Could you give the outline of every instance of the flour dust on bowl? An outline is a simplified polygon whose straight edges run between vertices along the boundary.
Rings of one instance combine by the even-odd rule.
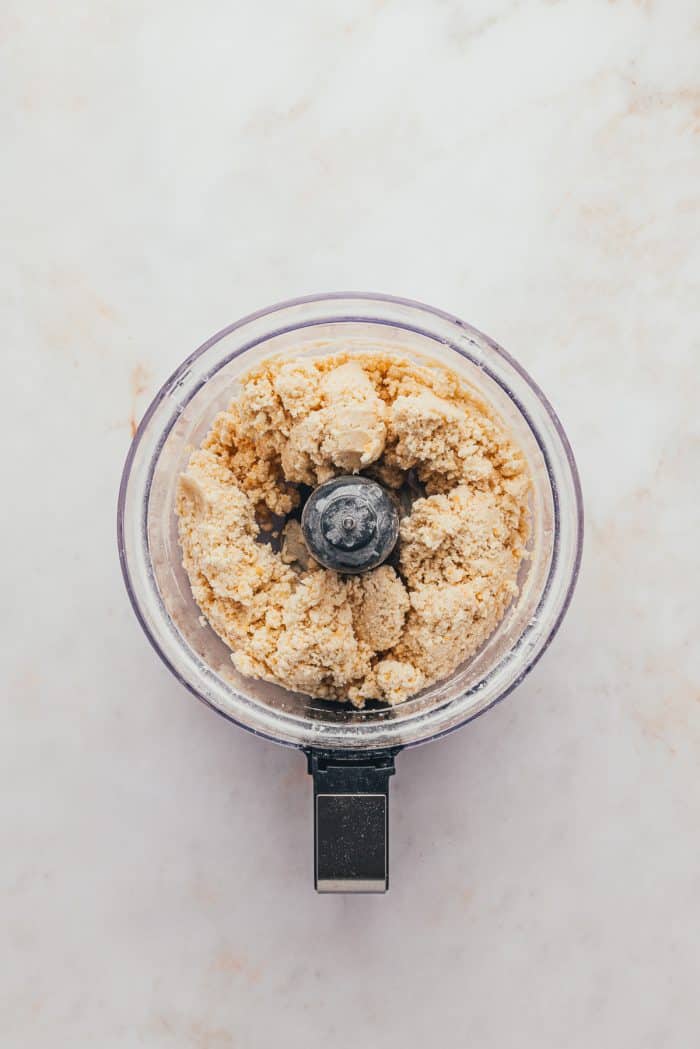
[[[118,539],[121,564],[132,605],[149,640],[178,679],[200,699],[244,729],[305,751],[314,786],[315,884],[321,892],[383,892],[388,887],[388,784],[400,749],[438,738],[483,712],[517,686],[551,641],[570,602],[580,562],[583,523],[581,493],[572,451],[551,405],[522,368],[492,340],[458,319],[422,304],[385,296],[344,293],[290,301],[250,315],[211,338],[179,367],[150,404],[128,454],[119,494]]]

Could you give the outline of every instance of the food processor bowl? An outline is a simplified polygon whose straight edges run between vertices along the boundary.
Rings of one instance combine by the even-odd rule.
[[[133,608],[152,645],[177,678],[196,696],[237,725],[277,742],[305,749],[315,781],[317,832],[322,808],[331,840],[316,841],[316,887],[330,891],[372,891],[386,887],[387,785],[395,754],[402,748],[432,740],[468,722],[508,694],[521,681],[550,643],[569,604],[580,563],[583,522],[581,491],[572,451],[552,406],[519,364],[492,340],[456,317],[416,302],[380,295],[340,293],[291,300],[250,315],[219,332],[188,357],[161,388],[144,416],[128,454],[119,491],[118,544],[123,575]],[[394,352],[417,362],[448,366],[495,410],[527,458],[532,478],[529,552],[520,569],[518,594],[497,629],[477,653],[447,678],[394,707],[372,705],[360,710],[314,698],[240,675],[233,666],[230,651],[201,615],[182,564],[174,506],[178,478],[192,451],[205,437],[214,418],[235,396],[241,375],[272,356],[314,356],[349,350]],[[378,845],[372,860],[352,865],[358,831]],[[362,805],[345,811],[318,799],[363,796]],[[362,781],[370,790],[356,790],[358,769],[370,770]],[[384,816],[368,802],[371,797],[384,798]],[[318,865],[328,867],[329,877],[320,877]]]

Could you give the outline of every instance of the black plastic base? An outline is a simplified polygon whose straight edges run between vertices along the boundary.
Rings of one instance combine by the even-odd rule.
[[[382,893],[388,891],[388,864],[389,822],[388,799],[389,777],[395,773],[394,759],[398,750],[360,753],[333,751],[309,750],[307,754],[309,773],[313,776],[314,796],[315,887],[318,892]]]

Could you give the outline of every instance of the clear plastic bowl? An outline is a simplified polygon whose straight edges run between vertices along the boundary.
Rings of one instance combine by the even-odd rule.
[[[360,751],[405,747],[433,739],[471,720],[508,694],[526,675],[552,640],[570,601],[580,563],[583,523],[580,485],[572,451],[551,405],[523,369],[495,342],[457,318],[417,302],[370,294],[338,293],[293,300],[250,315],[215,335],[183,362],[157,394],[141,422],[125,463],[118,503],[118,545],[123,574],[134,610],[153,646],[178,679],[199,698],[238,725],[280,743],[303,747]],[[341,350],[348,339],[365,341],[367,348],[380,345],[425,363],[426,357],[450,367],[492,404],[528,458],[533,480],[531,554],[521,570],[519,595],[482,649],[449,677],[393,708],[355,710],[240,676],[233,666],[229,650],[202,618],[181,563],[174,504],[177,479],[193,449],[207,433],[215,414],[230,402],[240,376],[263,359],[278,354],[318,354],[320,340],[327,340],[323,353]]]

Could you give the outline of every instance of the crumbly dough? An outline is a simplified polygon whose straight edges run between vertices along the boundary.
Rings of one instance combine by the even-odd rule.
[[[516,581],[528,536],[529,476],[525,459],[494,414],[455,373],[440,366],[424,366],[384,349],[373,352],[327,352],[320,356],[269,360],[247,375],[230,407],[219,415],[179,481],[177,505],[183,560],[196,601],[212,627],[232,649],[233,664],[241,674],[271,681],[295,691],[363,706],[368,698],[396,704],[446,676],[478,649],[494,630],[517,591]],[[336,475],[363,471],[396,491],[403,509],[398,550],[390,562],[359,576],[340,575],[317,564],[307,550],[298,520],[292,514],[300,504],[300,485],[314,486]],[[281,530],[279,552],[263,540],[276,526]]]

